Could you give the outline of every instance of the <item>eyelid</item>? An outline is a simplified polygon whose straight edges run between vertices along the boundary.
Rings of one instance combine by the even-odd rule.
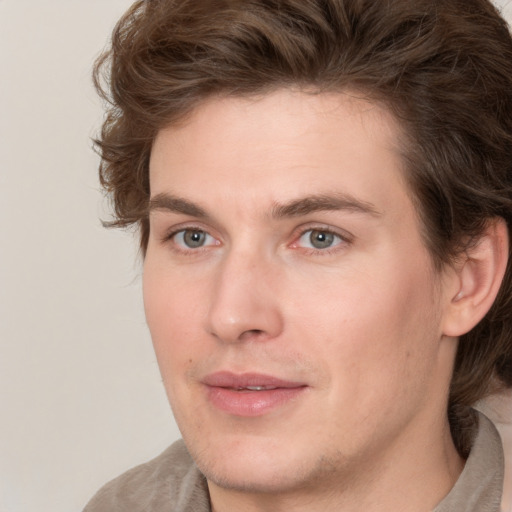
[[[326,255],[332,252],[338,251],[347,246],[353,243],[354,237],[352,234],[343,229],[320,223],[315,223],[298,226],[293,232],[291,237],[293,241],[287,246],[294,249],[306,251],[316,254],[322,253]],[[218,234],[213,234],[210,227],[206,227],[200,222],[195,222],[184,222],[166,229],[160,237],[161,244],[168,244],[178,233],[189,230],[203,232],[210,237],[212,237],[215,243],[193,248],[182,247],[174,242],[172,248],[178,252],[187,253],[197,253],[209,248],[222,245],[222,241]],[[333,246],[322,249],[303,247],[299,245],[300,238],[310,231],[318,231],[332,234],[340,239],[340,242]]]
[[[162,230],[163,233],[160,237],[162,242],[168,241],[179,232],[188,230],[193,231],[200,231],[209,234],[215,238],[218,238],[211,234],[211,229],[205,226],[198,222],[190,221],[186,221],[173,225]]]
[[[293,237],[293,241],[289,246],[295,249],[301,249],[305,251],[309,251],[316,254],[328,254],[340,250],[344,247],[353,243],[354,236],[344,230],[323,224],[311,224],[301,226],[294,231]],[[339,238],[340,242],[333,246],[323,249],[319,249],[299,246],[299,241],[304,235],[311,231],[317,231],[331,234]]]
[[[209,229],[199,223],[193,223],[185,222],[173,226],[165,231],[163,235],[159,238],[162,244],[167,244],[172,243],[173,249],[174,251],[188,254],[201,252],[202,250],[221,245],[219,237],[211,233],[211,229]],[[177,243],[173,240],[178,234],[187,231],[196,231],[204,233],[215,241],[215,243],[211,243],[195,248],[187,248]]]

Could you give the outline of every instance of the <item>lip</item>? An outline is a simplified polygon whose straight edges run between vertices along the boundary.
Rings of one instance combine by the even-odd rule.
[[[261,416],[287,404],[299,397],[307,388],[307,384],[301,382],[286,380],[273,376],[255,373],[249,373],[237,374],[225,371],[221,371],[206,376],[202,381],[206,388],[207,398],[213,406],[231,415],[247,417]],[[259,387],[263,390],[246,389]]]

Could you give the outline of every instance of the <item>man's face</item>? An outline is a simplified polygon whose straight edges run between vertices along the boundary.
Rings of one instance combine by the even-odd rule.
[[[186,123],[160,131],[153,148],[150,169],[151,194],[150,235],[144,270],[144,294],[147,319],[169,400],[189,450],[211,483],[238,489],[280,492],[384,467],[400,453],[410,453],[431,442],[431,433],[445,420],[446,397],[455,347],[442,337],[443,314],[450,299],[445,280],[432,269],[432,262],[421,238],[419,222],[402,177],[401,161],[397,149],[398,131],[391,117],[382,108],[347,94],[309,94],[284,90],[257,99],[215,98],[198,107]]]

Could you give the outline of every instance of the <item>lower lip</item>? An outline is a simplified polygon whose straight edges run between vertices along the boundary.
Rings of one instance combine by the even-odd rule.
[[[289,388],[280,388],[257,391],[250,391],[248,390],[238,391],[228,388],[208,386],[208,397],[210,401],[214,406],[223,411],[236,416],[250,417],[261,416],[294,400],[306,390],[305,386]]]

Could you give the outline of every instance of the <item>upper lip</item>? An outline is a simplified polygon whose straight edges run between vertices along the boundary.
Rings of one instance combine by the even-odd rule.
[[[282,379],[274,376],[256,373],[244,373],[238,374],[227,371],[220,371],[208,375],[202,380],[203,384],[212,387],[217,387],[238,389],[250,387],[279,388],[297,388],[307,386],[302,382],[294,381]]]

